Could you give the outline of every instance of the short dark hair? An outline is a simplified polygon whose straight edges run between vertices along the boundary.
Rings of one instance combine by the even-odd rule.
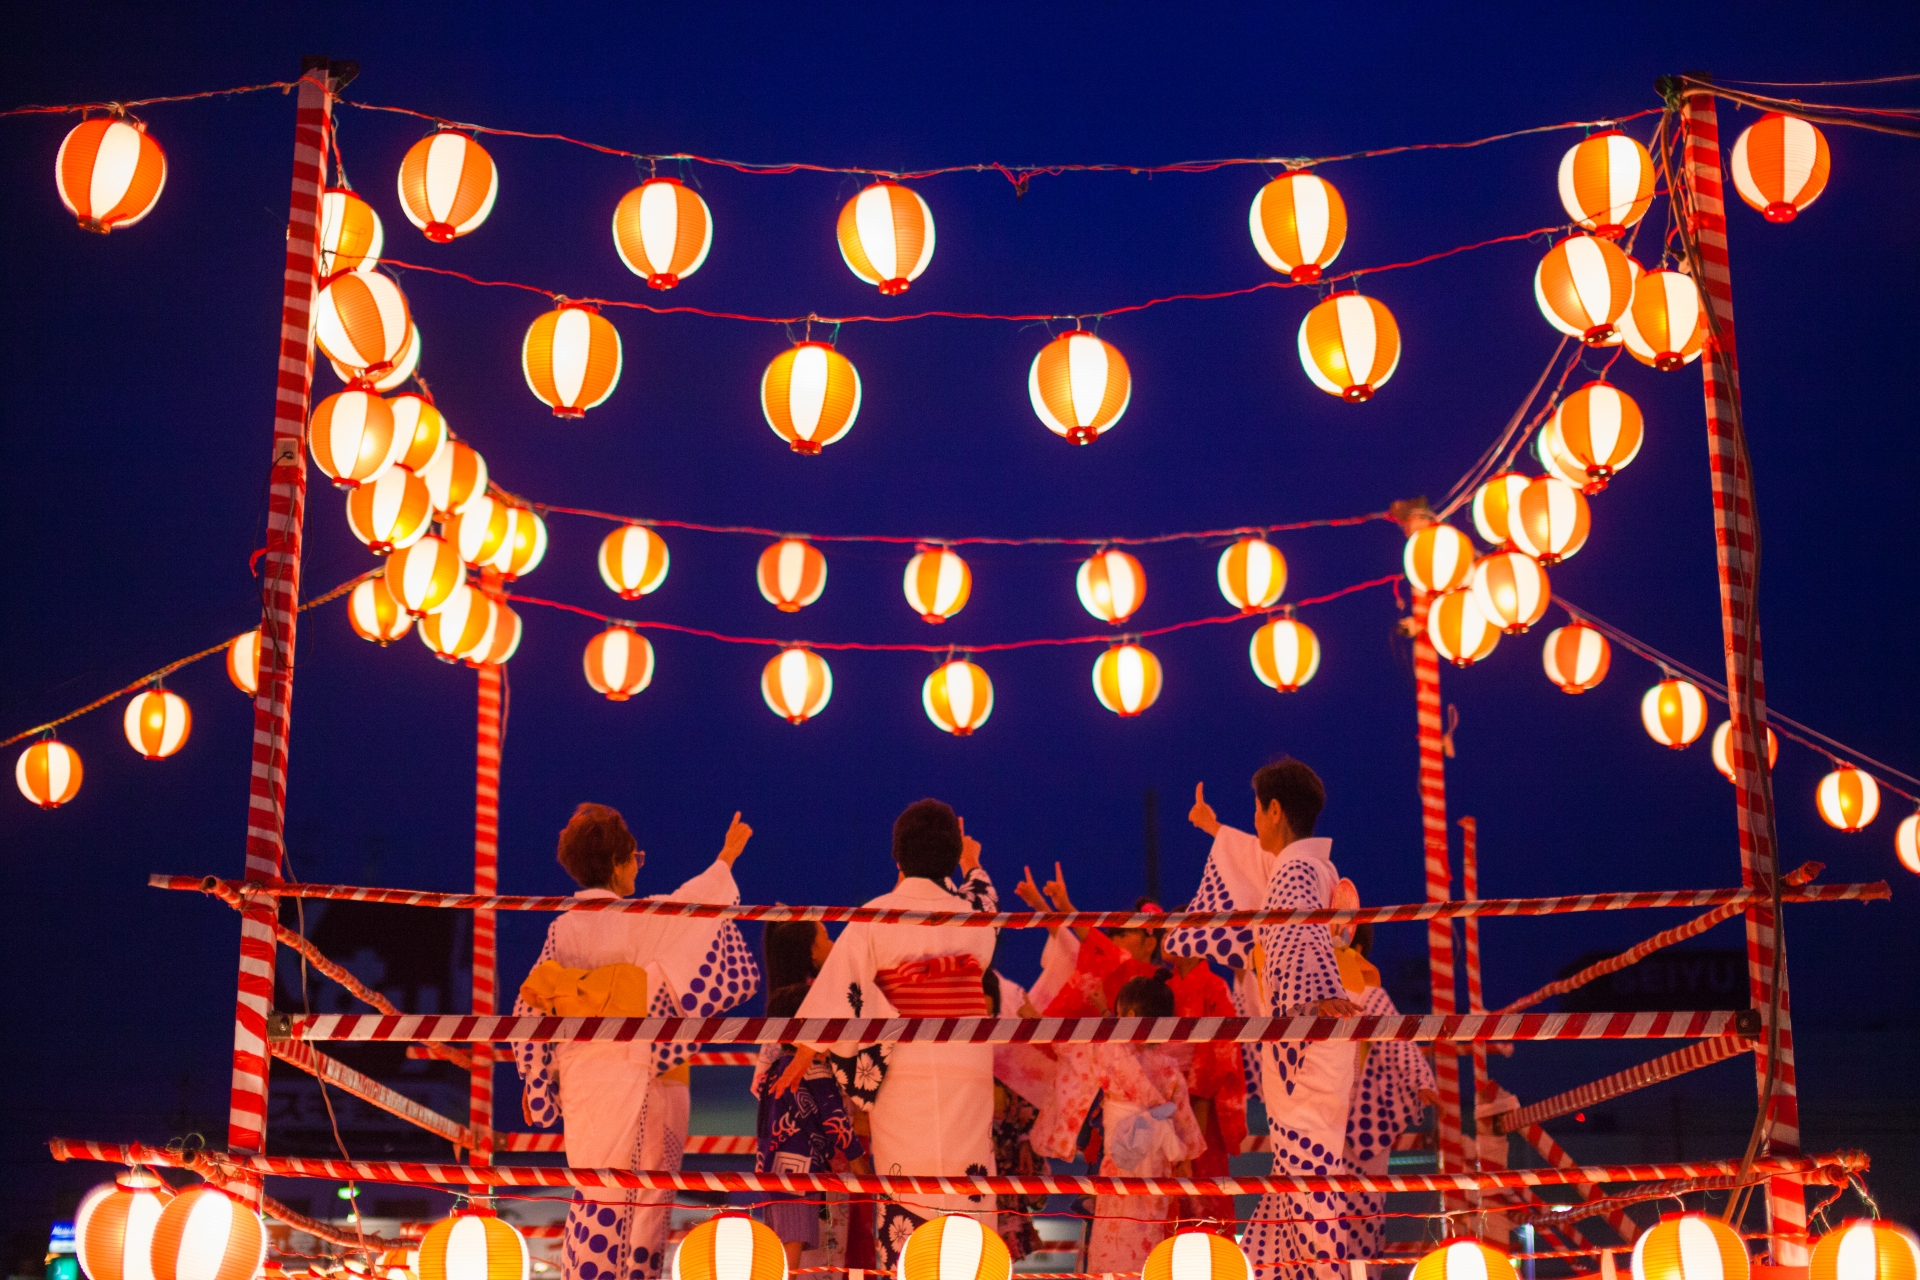
[[[559,836],[557,859],[582,888],[604,888],[611,883],[614,868],[634,853],[638,845],[618,810],[595,803],[581,803]]]
[[[1370,958],[1370,953],[1374,938],[1374,926],[1372,921],[1364,921],[1353,926],[1351,948],[1364,958]]]
[[[1175,1016],[1175,1003],[1173,991],[1167,982],[1158,977],[1139,976],[1128,980],[1116,993],[1115,1010],[1130,1008],[1138,1011],[1131,1015],[1123,1014],[1119,1016],[1136,1016],[1156,1018],[1169,1018]]]
[[[816,974],[811,952],[820,925],[814,921],[769,922],[764,928],[763,949],[766,965],[766,980],[769,991],[774,991],[790,985],[808,983]]]
[[[766,1017],[796,1017],[811,986],[811,981],[775,987],[768,993]]]
[[[892,853],[902,873],[907,876],[924,878],[939,882],[951,875],[960,863],[962,839],[959,821],[952,808],[943,802],[928,798],[911,803],[896,819],[892,832]]]
[[[1313,835],[1316,821],[1325,805],[1325,789],[1320,779],[1309,766],[1289,756],[1263,766],[1253,775],[1252,784],[1258,806],[1263,809],[1270,803],[1278,802],[1296,839]]]

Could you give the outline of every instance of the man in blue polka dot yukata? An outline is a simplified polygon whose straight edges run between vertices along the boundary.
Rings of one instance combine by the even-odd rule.
[[[1190,820],[1214,840],[1191,911],[1326,909],[1339,876],[1331,859],[1331,840],[1312,836],[1325,800],[1324,785],[1307,765],[1289,758],[1267,765],[1254,774],[1255,830],[1252,835],[1220,823],[1198,786]],[[1171,954],[1207,956],[1236,970],[1235,1001],[1244,1016],[1355,1016],[1360,1010],[1343,986],[1331,936],[1324,924],[1176,930],[1168,935],[1164,948]],[[1247,1054],[1268,1116],[1275,1175],[1324,1176],[1344,1173],[1348,1110],[1356,1060],[1352,1042],[1265,1043]],[[1262,1280],[1275,1280],[1276,1271],[1296,1259],[1318,1259],[1318,1265],[1287,1268],[1327,1280],[1347,1280],[1348,1237],[1337,1217],[1346,1208],[1344,1196],[1322,1192],[1309,1194],[1270,1194],[1262,1198],[1241,1242]]]
[[[515,1056],[523,1082],[523,1110],[529,1123],[543,1128],[562,1120],[569,1167],[675,1171],[681,1167],[689,1121],[687,1044],[577,1042],[521,1044]],[[758,992],[760,971],[742,936],[732,922],[599,911],[567,911],[555,916],[539,959],[572,969],[593,970],[624,963],[645,970],[649,1016],[713,1017],[739,1005]],[[598,1188],[576,1191],[567,1219],[563,1250],[563,1280],[652,1280],[664,1274],[673,1192]],[[576,900],[630,898],[644,856],[617,810],[583,803],[560,835],[558,859],[580,885]],[[651,899],[735,905],[740,896],[730,869],[753,833],[736,812],[715,862],[671,893]],[[513,1012],[524,1017],[540,1012],[521,997]]]

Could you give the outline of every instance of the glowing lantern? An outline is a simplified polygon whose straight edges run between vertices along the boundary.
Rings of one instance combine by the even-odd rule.
[[[1137,644],[1124,643],[1110,647],[1097,659],[1092,669],[1092,684],[1097,697],[1105,708],[1123,717],[1137,716],[1156,701],[1162,686],[1162,667],[1155,655]]]
[[[1897,1224],[1879,1220],[1853,1219],[1816,1241],[1809,1260],[1809,1280],[1911,1280],[1920,1273],[1920,1242],[1911,1231]]]
[[[1549,566],[1571,557],[1584,545],[1590,530],[1590,514],[1588,504],[1580,489],[1552,476],[1539,476],[1530,481],[1509,513],[1508,527],[1514,546],[1544,566]]]
[[[1143,1267],[1142,1280],[1253,1280],[1254,1273],[1246,1255],[1230,1237],[1197,1230],[1185,1230],[1157,1243],[1147,1257]]]
[[[756,580],[762,596],[782,612],[795,612],[819,599],[824,590],[827,573],[827,565],[823,554],[803,539],[787,538],[772,544],[763,551],[757,563]]]
[[[653,530],[643,525],[629,524],[614,530],[602,542],[597,556],[600,575],[607,586],[623,599],[633,600],[657,590],[668,573],[670,558],[666,543]]]
[[[385,577],[375,576],[358,583],[349,595],[348,614],[350,626],[361,638],[384,647],[407,633],[413,625],[414,616],[404,609],[388,587]]]
[[[1080,601],[1089,614],[1108,623],[1118,623],[1130,617],[1143,603],[1146,587],[1144,571],[1137,558],[1123,551],[1103,549],[1079,565],[1076,576],[1076,589]]]
[[[1858,831],[1871,823],[1877,815],[1880,801],[1878,784],[1872,776],[1846,764],[1840,764],[1834,771],[1824,776],[1815,793],[1820,816],[1831,826],[1845,832]]]
[[[1009,1280],[1012,1264],[1008,1249],[999,1236],[969,1216],[953,1215],[932,1218],[913,1230],[901,1252],[896,1271],[901,1280]]]
[[[1440,655],[1455,665],[1464,668],[1484,659],[1492,653],[1502,634],[1476,603],[1470,586],[1455,589],[1435,596],[1429,603],[1426,628],[1429,640]]]
[[[865,283],[877,285],[883,295],[899,295],[924,272],[934,252],[936,236],[931,210],[920,195],[892,181],[883,181],[867,186],[845,205],[839,215],[837,233],[840,250],[849,269]]]
[[[55,739],[48,738],[30,745],[16,760],[16,781],[21,793],[43,809],[57,808],[73,798],[81,785],[83,770],[79,755],[73,748]]]
[[[1731,720],[1721,723],[1715,730],[1710,743],[1710,754],[1714,767],[1730,782],[1735,781],[1735,772],[1731,757]],[[1769,726],[1767,733],[1769,770],[1777,763],[1779,748],[1778,739]]]
[[[1260,537],[1245,537],[1230,546],[1222,554],[1217,564],[1217,582],[1223,597],[1243,613],[1257,612],[1272,606],[1283,595],[1287,580],[1287,567],[1283,554]]]
[[[1616,240],[1643,217],[1651,205],[1655,189],[1655,174],[1651,158],[1644,146],[1617,129],[1591,135],[1565,152],[1557,176],[1561,200],[1570,217],[1585,230],[1609,240]]]
[[[419,1280],[529,1280],[530,1260],[525,1240],[514,1227],[498,1218],[491,1210],[467,1208],[432,1226],[421,1240],[416,1268]]]
[[[233,637],[226,649],[226,668],[230,681],[241,691],[251,696],[257,693],[260,670],[261,633],[257,628]]]
[[[1457,529],[1444,523],[1433,523],[1408,537],[1403,553],[1403,568],[1410,582],[1418,589],[1437,594],[1467,585],[1471,576],[1475,555],[1471,540]]]
[[[436,520],[446,521],[462,513],[473,499],[485,495],[488,485],[487,468],[483,457],[463,442],[450,438],[449,447],[437,454],[419,473],[428,488]]]
[[[371,483],[362,484],[347,496],[347,518],[351,532],[376,554],[384,555],[397,548],[410,545],[425,535],[431,525],[432,505],[426,484],[412,473],[398,467],[391,467]]]
[[[1605,381],[1593,381],[1575,391],[1556,407],[1550,423],[1554,441],[1589,478],[1581,487],[1589,494],[1604,490],[1611,477],[1636,457],[1643,443],[1644,429],[1642,413],[1633,399]]]
[[[577,418],[605,401],[617,385],[623,366],[623,348],[617,329],[592,306],[562,301],[554,310],[535,319],[523,341],[523,372],[530,390],[560,418]]]
[[[420,331],[418,324],[410,324],[401,354],[385,372],[357,371],[329,357],[330,366],[341,381],[357,388],[386,393],[404,384],[416,371],[420,359],[421,345]]]
[[[511,526],[510,533],[493,558],[493,564],[509,583],[533,571],[543,560],[548,544],[548,536],[543,519],[532,509],[516,505],[509,507]]]
[[[1314,631],[1290,617],[1269,621],[1256,630],[1250,642],[1249,655],[1254,672],[1263,684],[1282,692],[1293,692],[1312,679],[1320,664],[1320,646]]]
[[[1509,550],[1493,552],[1481,558],[1475,565],[1470,587],[1475,603],[1490,623],[1509,634],[1523,633],[1543,617],[1551,599],[1550,585],[1546,573],[1534,559],[1524,553]]]
[[[963,660],[953,660],[942,665],[929,675],[923,683],[923,706],[930,720],[941,729],[956,736],[968,736],[989,718],[994,704],[994,692],[988,675],[981,667]]]
[[[492,563],[512,531],[512,517],[508,505],[488,496],[477,494],[471,497],[462,511],[446,522],[444,536],[455,548],[461,562],[471,568],[479,568]]]
[[[82,1200],[74,1217],[74,1240],[81,1270],[92,1280],[152,1280],[151,1247],[154,1228],[166,1204],[173,1198],[173,1192],[159,1177],[137,1167],[120,1174],[113,1182],[94,1187]]]
[[[1610,663],[1610,646],[1605,636],[1593,627],[1577,621],[1548,633],[1542,651],[1543,666],[1549,680],[1566,693],[1579,694],[1596,687],[1606,676]]]
[[[384,1280],[416,1280],[413,1269],[414,1260],[410,1255],[410,1251],[404,1248],[397,1248],[389,1250],[380,1257],[376,1273]]]
[[[401,450],[395,464],[417,474],[423,473],[445,448],[450,438],[447,422],[432,401],[417,393],[404,391],[388,402],[394,420],[396,437],[401,441]]]
[[[1075,330],[1054,338],[1036,354],[1029,371],[1029,396],[1036,415],[1049,430],[1074,444],[1087,445],[1117,424],[1132,400],[1130,367],[1117,348],[1087,332]]]
[[[832,673],[825,660],[801,645],[782,649],[763,669],[761,690],[768,707],[794,725],[800,724],[816,715],[828,704],[832,691]]]
[[[1476,1240],[1454,1239],[1423,1255],[1412,1271],[1408,1280],[1517,1280],[1516,1273],[1505,1252]]]
[[[1805,120],[1779,113],[1767,113],[1740,134],[1732,150],[1729,166],[1733,182],[1742,199],[1771,222],[1788,223],[1822,194],[1829,176],[1830,158],[1827,143],[1821,131]]]
[[[1513,540],[1513,509],[1520,505],[1520,495],[1527,491],[1528,479],[1517,471],[1504,471],[1484,481],[1473,492],[1473,527],[1479,531],[1481,540],[1500,548]]]
[[[944,547],[930,547],[920,551],[908,562],[903,579],[903,590],[910,607],[928,623],[941,623],[958,613],[966,605],[971,589],[971,571],[958,554]]]
[[[1632,1280],[1749,1280],[1751,1265],[1745,1242],[1733,1228],[1719,1219],[1700,1214],[1670,1214],[1637,1237],[1631,1255]]]
[[[447,243],[476,229],[488,217],[497,196],[498,183],[497,170],[490,156],[471,136],[444,129],[417,142],[404,156],[398,175],[398,190],[402,208],[408,220],[436,243]]]
[[[146,134],[144,123],[115,117],[84,120],[66,135],[56,157],[55,176],[59,197],[84,230],[105,234],[117,227],[132,226],[150,213],[161,193],[166,179],[166,160],[160,147]]]
[[[1545,473],[1587,493],[1595,492],[1597,483],[1589,472],[1560,444],[1554,420],[1550,418],[1536,435],[1532,448]]]
[[[267,1241],[263,1223],[258,1212],[221,1188],[204,1184],[183,1192],[167,1203],[155,1225],[150,1257],[154,1280],[252,1280],[263,1265]]]
[[[382,588],[405,614],[418,617],[437,611],[446,601],[457,584],[465,579],[458,550],[447,538],[429,533],[411,545],[391,553],[381,580]]]
[[[1642,700],[1641,709],[1643,724],[1651,737],[1657,742],[1674,749],[1684,748],[1696,740],[1704,730],[1707,716],[1706,700],[1701,690],[1691,682],[1677,678],[1669,678],[1648,689]]]
[[[654,675],[655,661],[653,648],[645,637],[628,628],[616,625],[597,635],[588,642],[583,657],[583,665],[587,682],[597,692],[617,703],[648,687]]]
[[[1258,254],[1273,270],[1287,274],[1295,283],[1306,284],[1320,280],[1324,268],[1336,258],[1346,239],[1347,219],[1344,203],[1336,189],[1323,179],[1307,172],[1292,172],[1270,181],[1256,194],[1249,212],[1249,229]]]
[[[130,745],[147,759],[156,760],[171,756],[184,744],[191,730],[191,713],[184,700],[170,691],[154,688],[136,695],[129,700],[124,715],[124,729]]]
[[[862,398],[861,380],[852,363],[829,345],[805,340],[775,357],[764,372],[760,391],[763,413],[772,431],[787,441],[794,452],[812,456],[844,436],[857,418]]]
[[[691,1228],[674,1256],[670,1280],[787,1280],[788,1272],[785,1250],[775,1230],[743,1213],[721,1213]]]
[[[516,653],[523,635],[523,624],[519,615],[501,599],[490,599],[491,610],[487,631],[482,641],[465,655],[466,664],[473,667],[502,665]]]
[[[1626,312],[1634,294],[1634,281],[1627,255],[1609,241],[1586,235],[1573,235],[1560,242],[1541,260],[1534,277],[1536,300],[1544,317],[1558,330],[1591,345],[1602,345],[1614,336],[1616,322]]]
[[[424,644],[442,661],[457,662],[469,656],[490,640],[489,632],[493,603],[483,592],[464,582],[457,585],[440,610],[421,619],[418,632]]]
[[[339,392],[322,400],[312,413],[309,446],[316,464],[338,487],[352,489],[381,477],[406,450],[407,439],[398,433],[391,404],[369,391],[356,389]]]
[[[391,370],[402,357],[411,337],[412,320],[405,296],[392,278],[378,272],[341,272],[330,279],[317,295],[313,316],[315,339],[322,352],[338,365],[352,371],[355,378],[369,380]]]
[[[711,211],[700,196],[675,178],[653,178],[624,195],[617,205],[612,218],[612,232],[617,252],[625,266],[655,289],[668,290],[699,269],[707,257],[712,241]]]
[[[363,199],[349,189],[329,188],[323,193],[320,222],[320,278],[326,279],[342,271],[370,271],[377,266],[384,246],[384,229],[377,212]]]
[[[1906,818],[1897,826],[1895,844],[1897,857],[1905,868],[1920,876],[1920,812]]]
[[[1709,332],[1709,322],[1693,279],[1676,271],[1659,270],[1645,273],[1634,288],[1632,305],[1620,319],[1620,328],[1627,350],[1636,360],[1662,371],[1673,371],[1698,358]]]
[[[1349,291],[1333,294],[1306,313],[1299,330],[1298,345],[1303,368],[1315,387],[1354,403],[1366,401],[1393,376],[1401,356],[1401,341],[1397,324],[1389,310],[1377,300]]]

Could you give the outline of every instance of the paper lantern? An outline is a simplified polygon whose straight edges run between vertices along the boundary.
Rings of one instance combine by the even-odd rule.
[[[1485,542],[1498,547],[1511,542],[1511,514],[1530,481],[1528,476],[1515,472],[1502,472],[1491,477],[1476,488],[1471,507],[1472,518],[1477,531]]]
[[[1249,212],[1249,229],[1257,252],[1266,264],[1300,284],[1315,283],[1345,245],[1347,217],[1343,200],[1332,184],[1308,172],[1291,172],[1266,183],[1255,196]]]
[[[320,291],[315,301],[313,320],[315,339],[321,351],[339,366],[351,371],[355,378],[368,380],[390,371],[401,358],[409,340],[412,321],[405,295],[391,278],[378,272],[341,272],[332,277]]]
[[[257,693],[260,669],[261,634],[258,628],[237,635],[228,644],[226,654],[226,668],[230,681],[242,692],[251,696]]]
[[[418,631],[423,643],[441,660],[452,663],[468,658],[490,640],[492,601],[481,591],[464,582],[456,586],[441,609],[420,619]]]
[[[1559,167],[1558,183],[1561,200],[1571,219],[1587,231],[1609,240],[1616,240],[1643,217],[1651,205],[1655,190],[1655,170],[1645,146],[1616,129],[1592,134],[1566,152]]]
[[[372,206],[348,188],[327,188],[323,194],[320,221],[320,279],[326,279],[342,271],[371,271],[377,266],[384,246],[383,224]]]
[[[862,387],[857,371],[849,360],[825,343],[804,341],[775,357],[763,374],[760,391],[763,413],[772,431],[788,442],[792,451],[805,455],[818,454],[824,446],[840,440],[855,422],[861,405]]]
[[[1827,142],[1819,129],[1805,120],[1779,113],[1767,113],[1740,134],[1731,151],[1729,168],[1733,184],[1743,200],[1773,223],[1787,223],[1822,194],[1829,176],[1830,158]]]
[[[1552,597],[1546,571],[1531,557],[1518,551],[1493,551],[1476,562],[1470,587],[1475,602],[1487,620],[1508,634],[1522,634],[1543,617]]]
[[[1131,369],[1117,348],[1090,333],[1076,329],[1053,339],[1036,354],[1029,370],[1029,396],[1036,415],[1050,431],[1074,444],[1088,444],[1115,426],[1131,402]]]
[[[500,1219],[492,1211],[469,1207],[430,1227],[420,1242],[416,1270],[420,1280],[528,1280],[531,1264],[525,1240],[514,1227]]]
[[[820,551],[802,539],[787,538],[770,545],[760,555],[756,570],[756,582],[763,597],[783,612],[795,612],[819,599],[824,590],[827,572],[826,560]]]
[[[516,653],[523,637],[523,622],[519,615],[502,599],[490,598],[491,609],[487,631],[481,642],[468,652],[464,659],[469,667],[502,666]]]
[[[930,720],[941,729],[956,736],[968,736],[989,718],[995,700],[992,683],[984,669],[966,660],[953,660],[942,664],[923,681],[923,706]]]
[[[1416,588],[1435,594],[1468,585],[1476,553],[1469,538],[1457,529],[1444,523],[1433,523],[1416,532],[1407,539],[1403,552],[1403,565],[1406,576]]]
[[[130,745],[146,759],[157,760],[171,756],[183,746],[191,731],[191,713],[185,701],[174,692],[155,688],[135,695],[128,702],[124,715],[124,729]]]
[[[1548,426],[1555,441],[1589,478],[1580,485],[1589,494],[1603,490],[1613,475],[1636,458],[1644,439],[1643,415],[1633,399],[1602,379],[1582,386],[1557,405]]]
[[[83,229],[103,234],[137,223],[150,213],[164,188],[167,172],[164,152],[147,134],[144,123],[117,116],[82,121],[65,136],[56,157],[55,173],[58,195]]]
[[[405,635],[413,625],[414,617],[393,595],[384,576],[377,575],[358,582],[349,596],[348,619],[353,631],[362,638],[384,647]]]
[[[1681,749],[1689,745],[1701,735],[1706,724],[1707,708],[1705,696],[1697,686],[1686,680],[1669,677],[1647,690],[1641,703],[1643,725],[1654,741],[1674,749]]]
[[[1590,345],[1601,345],[1614,337],[1616,323],[1626,311],[1634,295],[1634,281],[1627,255],[1608,240],[1582,234],[1567,237],[1548,252],[1535,271],[1534,288],[1539,309],[1553,327]]]
[[[218,1186],[203,1184],[180,1193],[165,1206],[155,1225],[150,1257],[154,1280],[253,1280],[265,1260],[266,1233],[259,1213]]]
[[[848,267],[859,278],[889,296],[901,294],[924,272],[933,254],[936,238],[934,221],[929,206],[918,194],[895,182],[883,181],[867,186],[842,208],[837,227],[838,246]]]
[[[1146,587],[1144,571],[1139,561],[1129,553],[1112,549],[1103,549],[1081,564],[1076,572],[1076,589],[1080,601],[1088,613],[1108,623],[1118,623],[1130,617],[1143,603]]]
[[[401,443],[395,464],[417,474],[422,474],[448,445],[450,434],[445,418],[431,400],[415,392],[403,392],[388,401],[395,425],[395,434]]]
[[[1634,288],[1632,305],[1619,321],[1627,350],[1636,360],[1662,371],[1673,371],[1698,358],[1711,329],[1702,303],[1700,293],[1691,278],[1676,271],[1660,270],[1645,273]]]
[[[1597,483],[1591,475],[1559,442],[1553,420],[1549,419],[1535,435],[1531,451],[1539,461],[1544,472],[1587,493],[1595,492]]]
[[[700,196],[677,179],[656,177],[631,190],[617,203],[612,220],[612,232],[617,252],[625,266],[655,289],[670,289],[698,270],[707,257],[712,241],[711,211]]]
[[[460,514],[477,497],[484,496],[488,486],[487,468],[483,457],[462,441],[450,439],[448,447],[435,456],[419,474],[428,487],[436,520],[445,521]]]
[[[340,488],[352,489],[381,477],[406,451],[408,439],[399,434],[390,403],[367,390],[351,389],[326,397],[314,410],[310,421],[309,446],[316,465]]]
[[[1142,1280],[1254,1280],[1254,1273],[1248,1258],[1231,1237],[1198,1230],[1184,1230],[1164,1239],[1153,1247],[1143,1265]]]
[[[1333,294],[1310,310],[1303,319],[1297,338],[1302,365],[1313,385],[1355,404],[1367,400],[1392,377],[1401,357],[1401,341],[1397,324],[1389,310],[1378,300],[1350,291]]]
[[[1858,831],[1873,822],[1878,812],[1880,801],[1878,783],[1872,776],[1850,765],[1840,763],[1836,769],[1823,777],[1815,793],[1820,816],[1831,826],[1845,832]]]
[[[435,612],[444,605],[456,585],[465,579],[458,548],[445,537],[428,533],[412,544],[391,553],[380,581],[383,589],[402,612],[413,617],[420,617]],[[405,633],[403,628],[389,639]]]
[[[1916,875],[1920,875],[1920,812],[1902,820],[1896,829],[1895,847],[1898,859],[1905,868]]]
[[[511,582],[533,571],[543,561],[548,545],[548,534],[542,517],[531,508],[510,504],[509,511],[511,525],[509,535],[496,552],[492,563],[507,581]]]
[[[649,686],[654,674],[655,660],[653,648],[646,638],[630,628],[615,625],[592,638],[584,651],[583,666],[588,683],[595,691],[616,702],[623,701]]]
[[[1263,684],[1282,692],[1293,692],[1312,679],[1320,664],[1320,646],[1314,631],[1290,617],[1270,620],[1256,630],[1250,642],[1249,655],[1254,672]]]
[[[1287,568],[1284,556],[1262,538],[1250,536],[1240,539],[1223,551],[1217,563],[1216,581],[1223,596],[1244,614],[1261,611],[1273,605],[1283,595],[1287,580]]]
[[[404,384],[415,372],[419,363],[422,342],[418,323],[411,323],[400,355],[386,371],[357,371],[329,357],[330,367],[340,380],[358,389],[368,389],[384,394]]]
[[[780,650],[764,667],[761,683],[763,697],[770,709],[793,724],[800,724],[818,714],[827,704],[832,694],[832,673],[825,660],[803,646],[791,646]]]
[[[1162,668],[1157,658],[1148,650],[1134,643],[1122,643],[1110,647],[1097,658],[1092,669],[1092,684],[1097,697],[1105,708],[1123,717],[1137,716],[1156,701],[1162,686]]]
[[[1606,677],[1610,664],[1610,646],[1605,636],[1595,628],[1577,621],[1548,633],[1542,651],[1543,666],[1548,679],[1567,694],[1579,694],[1594,688]]]
[[[787,1280],[788,1272],[784,1247],[775,1230],[743,1213],[720,1213],[690,1228],[675,1254],[671,1268],[671,1280]]]
[[[415,1263],[414,1252],[404,1248],[393,1248],[381,1255],[376,1271],[382,1280],[417,1280],[414,1269]]]
[[[22,794],[41,808],[51,810],[68,802],[76,795],[83,779],[83,768],[77,751],[56,739],[47,738],[30,745],[16,760],[16,783]]]
[[[1809,1258],[1809,1280],[1913,1280],[1920,1275],[1920,1238],[1902,1225],[1881,1220],[1853,1219],[1818,1239]]]
[[[668,573],[670,558],[667,546],[662,538],[650,528],[636,524],[626,524],[609,533],[600,545],[597,561],[602,582],[623,599],[633,600],[657,590]]]
[[[949,1215],[930,1219],[914,1229],[900,1253],[896,1270],[897,1280],[1009,1280],[1012,1268],[1010,1253],[1000,1237],[971,1216]]]
[[[1517,1280],[1517,1275],[1507,1255],[1502,1251],[1477,1240],[1457,1239],[1446,1242],[1422,1256],[1410,1274],[1409,1280]]]
[[[512,532],[511,510],[507,504],[488,496],[476,494],[469,499],[463,510],[447,521],[444,527],[444,537],[455,548],[461,562],[470,568],[480,568],[491,564]]]
[[[1750,1280],[1751,1266],[1745,1243],[1733,1228],[1718,1218],[1699,1214],[1664,1214],[1659,1223],[1637,1236],[1631,1255],[1632,1280]]]
[[[1735,781],[1735,772],[1731,757],[1731,720],[1722,722],[1716,729],[1710,743],[1711,760],[1716,770],[1730,782]],[[1779,748],[1778,738],[1769,726],[1767,731],[1769,770],[1777,763]]]
[[[498,193],[497,170],[488,153],[469,135],[443,129],[413,144],[403,159],[398,176],[398,190],[402,209],[409,221],[435,243],[447,243],[476,229],[489,215]]]
[[[1459,667],[1464,668],[1484,659],[1494,651],[1502,633],[1475,602],[1471,586],[1459,588],[1434,596],[1429,603],[1426,628],[1428,639],[1439,655]]]
[[[958,613],[967,603],[971,588],[971,573],[964,560],[956,553],[945,547],[928,547],[915,554],[907,564],[903,579],[903,589],[908,605],[928,623],[941,623]]]
[[[523,372],[530,390],[560,418],[578,418],[607,399],[617,385],[623,366],[623,348],[617,329],[591,305],[561,301],[554,310],[535,319],[523,341]]]
[[[1514,546],[1543,566],[1550,566],[1571,557],[1583,547],[1590,531],[1590,513],[1588,504],[1580,489],[1552,476],[1539,476],[1530,481],[1509,513],[1508,528]]]
[[[432,505],[427,486],[419,477],[399,467],[391,467],[369,483],[364,483],[350,492],[347,499],[347,517],[350,531],[376,554],[383,555],[417,541],[426,534],[431,525]]]
[[[154,1229],[166,1204],[173,1198],[173,1192],[160,1178],[142,1169],[134,1168],[121,1173],[113,1182],[94,1187],[81,1201],[74,1217],[74,1241],[81,1270],[92,1280],[152,1280],[151,1247]]]

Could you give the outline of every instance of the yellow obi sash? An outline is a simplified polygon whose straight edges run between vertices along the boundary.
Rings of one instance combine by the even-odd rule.
[[[1336,953],[1342,984],[1349,992],[1360,993],[1371,987],[1380,986],[1379,970],[1355,949],[1336,945]]]
[[[520,988],[520,996],[542,1013],[566,1017],[645,1017],[648,1011],[648,984],[645,970],[632,964],[620,963],[592,969],[567,968],[550,959],[536,966]]]

